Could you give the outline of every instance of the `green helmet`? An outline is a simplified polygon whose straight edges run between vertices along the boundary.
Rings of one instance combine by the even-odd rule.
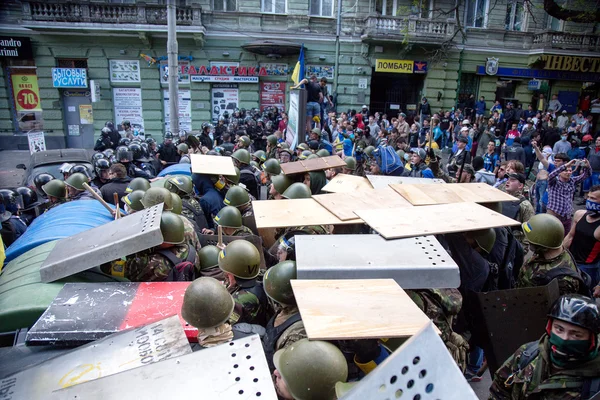
[[[369,157],[372,157],[373,152],[375,149],[375,147],[373,146],[367,146],[364,150],[363,152]]]
[[[560,220],[554,216],[547,214],[538,214],[533,216],[530,220],[522,224],[522,228],[526,238],[529,242],[531,244],[549,249],[559,249],[562,245],[564,234],[564,227]]]
[[[201,248],[198,253],[199,261],[201,270],[205,270],[214,267],[218,266],[218,261],[220,250],[219,248],[213,245],[208,245]]]
[[[239,183],[241,174],[239,168],[235,167],[234,166],[235,171],[235,175],[228,175],[223,177],[229,182],[234,185],[236,185]]]
[[[141,201],[145,193],[144,191],[140,190],[136,190],[132,192],[123,197],[122,200],[125,204],[127,204],[130,209],[136,211],[140,211],[144,209],[144,207]]]
[[[171,211],[176,214],[181,215],[183,206],[181,197],[176,193],[171,192],[172,202],[172,209]]]
[[[67,193],[66,186],[64,182],[58,179],[53,179],[42,186],[42,190],[46,195],[62,199],[64,199],[67,197]]]
[[[274,146],[276,146],[278,140],[276,136],[272,134],[272,135],[267,136],[267,140],[269,145]]]
[[[293,180],[286,175],[280,174],[282,175],[276,175],[272,177],[271,181],[274,187],[275,191],[276,191],[280,194],[283,194],[293,182]]]
[[[141,190],[146,191],[151,188],[149,181],[143,178],[139,177],[138,178],[134,178],[129,184],[126,189],[126,193],[130,193],[136,190]]]
[[[397,150],[396,153],[400,158],[401,162],[404,163],[405,161],[405,157],[404,159],[405,153],[405,151],[403,150]]]
[[[240,207],[246,205],[250,203],[250,199],[247,191],[239,186],[232,186],[227,192],[224,199],[224,204],[235,207]]]
[[[177,145],[177,150],[183,153],[183,154],[187,154],[189,150],[188,145],[184,143],[181,143]]]
[[[179,244],[183,243],[185,238],[184,235],[185,229],[183,221],[180,216],[171,212],[163,212],[161,216],[160,228],[163,238],[163,243],[172,244]]]
[[[312,155],[307,156],[306,160],[307,158],[307,160],[319,158],[319,156],[315,154],[310,154]]]
[[[168,178],[164,186],[168,190],[172,192],[178,194],[180,192],[186,195],[189,195],[193,193],[193,184],[191,178],[187,176],[182,175],[173,176]]]
[[[218,213],[214,218],[215,223],[220,226],[230,228],[242,228],[242,217],[240,211],[236,208],[232,206],[224,206]]]
[[[231,157],[238,161],[242,164],[246,164],[246,165],[250,163],[251,159],[250,153],[245,149],[238,149],[233,153]]]
[[[141,201],[141,202],[145,209],[164,202],[163,211],[168,211],[172,210],[173,206],[171,192],[164,188],[156,187],[150,187],[145,193]]]
[[[274,364],[287,386],[290,393],[294,399],[335,399],[335,386],[337,382],[345,382],[348,377],[348,366],[345,358],[340,349],[331,343],[317,340],[302,339],[276,352],[273,359]]]
[[[228,272],[238,278],[245,279],[252,279],[259,275],[261,258],[258,249],[251,243],[245,240],[241,239],[230,242],[221,252],[220,251],[218,262],[220,269],[225,272]]]
[[[294,199],[311,198],[311,192],[309,187],[303,183],[297,182],[290,185],[281,196],[287,199]]]
[[[262,150],[258,150],[253,153],[253,157],[255,157],[261,162],[262,162],[266,161],[267,157],[267,154]]]
[[[304,150],[298,158],[300,159],[298,160],[304,160],[308,158],[308,156],[312,155],[313,153],[309,150]]]
[[[327,157],[331,155],[329,151],[325,149],[321,149],[317,151],[316,154],[319,157]]]
[[[263,278],[263,284],[265,292],[269,298],[280,304],[291,306],[296,304],[296,302],[290,280],[297,278],[296,261],[288,261],[286,260],[275,265],[267,270]]]
[[[356,159],[353,157],[346,157],[344,161],[345,161],[346,165],[346,168],[353,171],[356,170]]]
[[[297,148],[302,150],[303,151],[309,150],[310,149],[308,145],[305,143],[300,143],[297,147]]]
[[[489,229],[484,229],[467,232],[467,235],[473,239],[482,250],[489,254],[493,249],[496,238],[496,231],[492,228],[487,228]]]
[[[84,183],[89,183],[89,179],[85,174],[81,173],[74,173],[67,178],[65,182],[66,185],[74,188],[80,191],[86,190],[83,186]]]
[[[223,284],[214,278],[206,277],[202,277],[193,281],[185,291],[181,312],[183,319],[193,326],[200,329],[206,329],[216,327],[226,322],[229,318],[233,310],[235,304],[233,299]]]
[[[263,163],[262,168],[266,173],[273,175],[278,175],[281,173],[281,169],[279,161],[275,159],[268,159]]]
[[[238,139],[238,143],[241,143],[244,148],[249,148],[251,144],[251,139],[247,136],[243,135]]]
[[[252,160],[249,165],[258,169],[260,169],[260,167],[259,163],[254,160]]]

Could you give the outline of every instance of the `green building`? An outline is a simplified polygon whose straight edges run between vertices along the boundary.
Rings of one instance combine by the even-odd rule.
[[[485,96],[489,110],[495,99],[537,105],[541,95],[557,94],[567,110],[574,113],[582,96],[598,97],[600,77],[600,26],[592,24],[578,24],[551,19],[540,6],[528,12],[519,0],[221,0],[177,0],[177,35],[179,51],[180,129],[199,130],[203,122],[214,120],[228,110],[276,105],[285,108],[289,99],[290,75],[298,59],[299,47],[304,44],[307,75],[326,76],[339,111],[361,107],[395,116],[399,111],[414,113],[422,96],[427,96],[434,111],[452,108],[466,95]],[[167,39],[166,0],[116,0],[110,1],[76,0],[23,1],[5,0],[0,7],[0,59],[2,63],[0,98],[0,149],[26,149],[29,131],[44,131],[47,148],[91,147],[106,121],[130,120],[134,128],[158,138],[169,128],[166,57]]]

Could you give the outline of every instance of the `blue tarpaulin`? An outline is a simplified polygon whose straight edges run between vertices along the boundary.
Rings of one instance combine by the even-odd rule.
[[[184,175],[191,176],[191,164],[184,163],[182,164],[176,164],[169,166],[161,171],[160,173],[159,171],[158,177],[164,177],[168,175]]]
[[[79,201],[68,202],[52,209],[37,217],[22,236],[17,239],[6,251],[6,258],[5,263],[7,263],[28,251],[42,244],[74,235],[86,230],[102,225],[114,220],[112,216],[104,207],[100,202],[93,200],[77,200]]]

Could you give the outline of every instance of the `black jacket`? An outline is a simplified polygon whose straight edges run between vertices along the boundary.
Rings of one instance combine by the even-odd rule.
[[[116,192],[119,198],[119,204],[120,208],[124,209],[124,204],[121,199],[127,194],[125,190],[128,186],[131,178],[127,177],[125,178],[116,178],[111,180],[100,188],[100,192],[103,198],[106,202],[110,204],[114,204],[113,195]]]

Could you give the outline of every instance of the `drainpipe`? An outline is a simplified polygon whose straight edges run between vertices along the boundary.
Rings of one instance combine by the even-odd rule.
[[[341,24],[341,18],[342,0],[337,0],[337,12],[336,35],[336,40],[335,57],[334,76],[333,91],[337,96],[338,90],[338,86],[339,64],[340,44]]]

